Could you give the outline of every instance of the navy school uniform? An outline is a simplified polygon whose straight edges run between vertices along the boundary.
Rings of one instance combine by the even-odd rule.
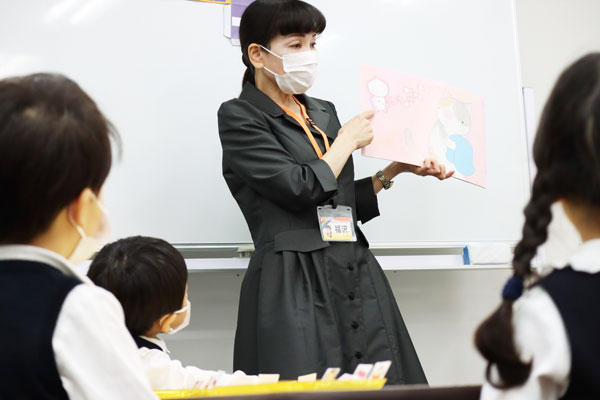
[[[2,245],[0,249],[0,311],[3,316],[0,320],[0,338],[4,347],[0,354],[0,398],[13,399],[155,399],[143,371],[134,343],[125,326],[123,314],[120,304],[110,293],[93,285],[89,279],[76,271],[64,258],[47,250],[32,246],[16,245]]]
[[[562,399],[578,399],[591,398],[600,399],[600,341],[598,337],[600,333],[600,271],[593,274],[579,270],[575,270],[571,266],[554,271],[539,283],[551,297],[559,312],[565,327],[567,334],[571,356],[571,366],[568,389]],[[596,255],[600,261],[600,252]]]
[[[499,390],[486,383],[482,390],[481,399],[541,399],[545,400],[564,399],[600,399],[600,342],[596,339],[600,333],[600,238],[584,242],[571,257],[567,266],[554,270],[526,292],[513,304],[513,322],[515,343],[523,361],[533,361],[529,378],[523,385],[507,390]]]
[[[12,304],[11,310],[5,310],[1,331],[4,346],[0,356],[0,375],[6,383],[1,389],[6,398],[69,399],[62,385],[54,357],[52,341],[55,326],[65,298],[74,287],[81,283],[77,278],[68,276],[48,265],[32,261],[14,260],[0,262],[0,303],[6,305]]]

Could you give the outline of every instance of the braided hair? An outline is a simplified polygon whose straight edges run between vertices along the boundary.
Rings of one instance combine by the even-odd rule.
[[[561,198],[572,200],[594,207],[600,206],[600,53],[592,53],[581,58],[566,69],[559,78],[544,109],[534,144],[533,155],[538,172],[533,183],[531,197],[524,210],[525,219],[521,239],[515,248],[513,262],[513,276],[505,288],[502,302],[496,311],[480,324],[475,334],[475,345],[487,361],[486,378],[493,386],[506,389],[523,384],[529,377],[533,360],[522,361],[515,345],[512,319],[514,302],[520,294],[509,288],[516,281],[534,284],[537,278],[531,268],[531,261],[535,257],[537,248],[547,240],[548,228],[552,218],[551,205]],[[491,370],[495,365],[501,382],[492,382]]]

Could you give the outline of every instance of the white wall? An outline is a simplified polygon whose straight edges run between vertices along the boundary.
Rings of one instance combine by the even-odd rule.
[[[600,24],[597,20],[600,16],[600,0],[516,0],[523,83],[524,87],[532,87],[535,91],[537,112],[539,116],[560,72],[578,58],[589,52],[600,51]],[[580,240],[579,236],[564,214],[559,204],[553,206],[553,221],[549,229],[549,238],[544,250],[546,261],[553,265],[563,265]]]
[[[540,111],[561,71],[569,64],[581,56],[592,51],[600,51],[600,1],[596,0],[516,0],[517,10],[517,23],[519,34],[520,51],[522,68],[522,78],[524,86],[533,87],[536,91],[538,111]]]
[[[482,383],[483,362],[472,346],[472,336],[476,325],[499,304],[500,290],[510,271],[502,270],[410,271],[386,272],[390,281],[431,385]],[[600,49],[600,0],[516,0],[520,47],[524,86],[535,88],[538,111],[542,107],[560,71],[573,60],[587,52]],[[237,304],[242,276],[233,272],[212,272],[190,274],[190,298],[193,304],[192,326],[168,340],[173,356],[186,363],[208,368],[231,370],[233,338],[235,329]],[[578,237],[559,209],[551,228],[551,239],[546,251],[547,260],[561,264],[577,243]]]

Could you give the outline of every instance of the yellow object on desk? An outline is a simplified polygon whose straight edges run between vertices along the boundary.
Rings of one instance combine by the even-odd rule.
[[[384,386],[386,379],[372,379],[370,380],[342,381],[321,381],[309,382],[287,381],[281,381],[277,383],[252,385],[216,387],[212,389],[204,390],[199,389],[195,390],[182,390],[154,391],[162,399],[172,399],[227,396],[252,395],[264,394],[292,392],[344,391],[379,390]]]

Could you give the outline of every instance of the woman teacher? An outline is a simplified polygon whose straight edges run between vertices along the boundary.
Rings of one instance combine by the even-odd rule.
[[[315,37],[325,29],[326,19],[316,8],[300,0],[257,0],[248,7],[241,20],[240,37],[244,63],[247,67],[240,96],[222,104],[218,113],[219,130],[223,151],[223,175],[249,226],[255,247],[241,290],[234,354],[234,368],[250,374],[279,373],[283,379],[296,379],[299,375],[315,372],[322,374],[327,367],[341,367],[343,372],[352,372],[358,363],[392,360],[387,377],[390,384],[423,384],[426,378],[384,273],[369,249],[367,241],[358,226],[379,215],[376,195],[400,172],[448,178],[444,168],[429,160],[420,168],[394,162],[372,177],[354,181],[352,152],[369,144],[373,136],[369,120],[374,112],[364,112],[342,126],[332,103],[303,95],[313,83],[318,62]]]

